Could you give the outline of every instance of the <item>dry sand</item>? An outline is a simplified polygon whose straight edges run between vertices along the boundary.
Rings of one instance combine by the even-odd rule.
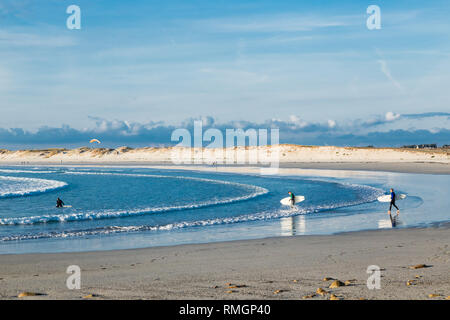
[[[210,164],[215,162],[231,164],[242,159],[246,163],[250,163],[249,159],[255,159],[258,163],[279,161],[281,163],[363,163],[367,162],[388,163],[415,163],[420,162],[450,164],[450,149],[436,149],[432,150],[393,148],[367,148],[320,146],[304,146],[283,144],[278,146],[242,147],[223,149],[173,148],[145,148],[133,149],[126,147],[111,149],[98,148],[94,149],[86,148],[80,148],[71,150],[61,149],[32,150],[10,151],[0,149],[0,164],[14,164],[29,163],[33,164],[44,163],[58,164],[65,163],[121,163],[125,162],[132,163],[171,163],[175,161],[179,163],[193,163]]]

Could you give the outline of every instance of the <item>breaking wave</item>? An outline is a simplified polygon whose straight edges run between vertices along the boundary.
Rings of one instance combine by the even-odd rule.
[[[151,207],[128,210],[114,210],[92,211],[81,213],[73,213],[53,215],[47,215],[26,217],[8,218],[0,219],[0,225],[24,225],[39,224],[55,222],[63,222],[78,221],[95,220],[128,217],[147,214],[186,210],[201,208],[212,206],[232,203],[251,199],[269,193],[267,189],[258,186],[239,183],[219,180],[200,178],[177,176],[152,175],[144,174],[129,174],[109,173],[75,172],[67,172],[67,174],[77,174],[81,175],[85,174],[102,175],[114,175],[140,177],[163,178],[170,178],[192,180],[200,181],[218,184],[231,185],[243,188],[251,192],[242,196],[202,202],[176,206]]]
[[[39,194],[58,189],[65,187],[68,183],[60,181],[43,179],[18,177],[0,176],[0,198],[18,197],[36,194]]]

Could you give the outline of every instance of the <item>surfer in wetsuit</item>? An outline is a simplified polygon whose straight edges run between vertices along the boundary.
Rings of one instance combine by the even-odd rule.
[[[58,197],[56,201],[56,207],[58,208],[62,208],[64,206],[64,202]]]
[[[288,193],[290,198],[291,205],[292,207],[295,203],[295,196],[290,190]]]
[[[399,209],[396,205],[395,201],[396,199],[396,195],[393,188],[390,189],[391,194],[391,198],[390,205],[389,209],[388,214],[391,214],[392,205],[393,206],[397,209],[397,214],[398,216],[400,211]]]

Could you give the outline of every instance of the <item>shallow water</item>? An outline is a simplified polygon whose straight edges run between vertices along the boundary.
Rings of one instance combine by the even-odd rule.
[[[399,227],[425,226],[438,221],[450,220],[448,192],[450,176],[383,173],[305,170],[303,176],[268,176],[134,168],[20,167],[2,167],[0,171],[0,253],[48,252],[104,250],[256,238],[285,235],[322,234],[391,227],[390,220],[386,212],[388,204],[376,202],[376,198],[385,193],[390,186],[394,186],[397,193],[406,193],[409,197],[397,203],[402,210]],[[297,195],[304,195],[307,199],[293,208],[283,206],[278,202],[291,190]],[[55,208],[56,197],[61,197],[70,208]]]

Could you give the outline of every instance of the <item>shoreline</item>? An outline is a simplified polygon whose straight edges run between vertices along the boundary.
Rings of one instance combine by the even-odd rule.
[[[382,172],[408,173],[421,174],[441,174],[446,175],[450,174],[450,163],[428,162],[289,162],[287,163],[280,163],[280,170],[294,169],[303,170],[332,170]],[[129,161],[110,161],[88,162],[84,161],[59,163],[51,162],[31,162],[24,164],[13,162],[0,161],[0,166],[17,167],[39,166],[62,167],[76,166],[85,167],[126,167],[147,168],[152,167],[169,169],[198,170],[202,170],[226,172],[236,172],[244,170],[251,170],[263,168],[263,166],[247,165],[236,164],[232,165],[218,165],[218,166],[199,164],[187,164],[177,165],[170,162],[137,161],[133,162]]]
[[[448,222],[425,228],[409,228],[344,232],[331,235],[308,235],[190,244],[133,249],[58,253],[0,254],[0,299],[15,299],[20,292],[26,291],[44,294],[24,299],[81,299],[91,293],[98,299],[301,299],[312,294],[320,287],[342,299],[429,299],[428,294],[439,294],[435,299],[443,299],[450,294],[450,279],[447,274],[450,261],[450,235]],[[149,167],[243,173],[260,172],[258,167],[235,167],[160,166],[153,164]],[[65,271],[69,265],[79,265],[82,270],[82,290],[67,290],[65,283],[68,276]],[[365,284],[368,276],[367,267],[374,264],[382,267],[382,290],[368,290]],[[281,168],[282,174],[311,174],[311,171],[338,174],[341,169],[334,166],[324,169],[321,163],[321,168]],[[334,289],[327,288],[331,282],[321,281],[325,277],[332,277],[342,281],[355,279],[350,285]],[[436,170],[431,170],[426,166],[414,172],[436,174]],[[431,267],[414,270],[408,268],[418,264],[425,264]],[[346,165],[347,170],[361,170],[362,165],[350,166]],[[330,299],[328,295],[316,295],[310,299]],[[407,280],[412,280],[413,285],[407,286]],[[84,164],[88,166],[101,166],[107,164],[98,165]],[[449,174],[443,168],[442,174]]]

